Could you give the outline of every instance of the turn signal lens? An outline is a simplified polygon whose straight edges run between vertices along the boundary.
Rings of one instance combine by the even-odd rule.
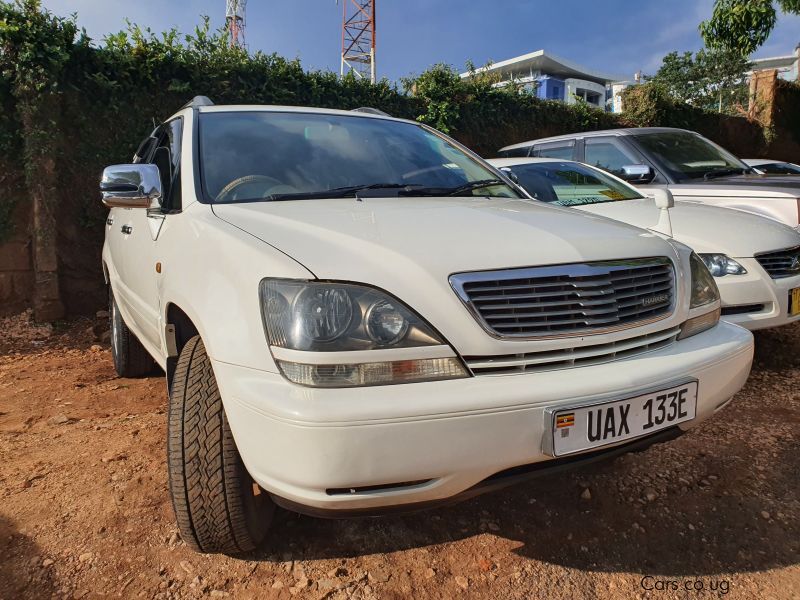
[[[712,275],[701,258],[693,252],[690,257],[691,273],[691,297],[690,308],[696,308],[719,301],[720,297],[718,289]]]
[[[719,322],[721,314],[721,308],[717,309],[694,318],[685,321],[681,327],[681,331],[677,339],[680,340],[696,335],[713,327]]]
[[[444,358],[350,364],[315,365],[277,360],[277,364],[286,378],[294,383],[307,386],[333,388],[396,384],[467,377],[467,371],[456,357]]]

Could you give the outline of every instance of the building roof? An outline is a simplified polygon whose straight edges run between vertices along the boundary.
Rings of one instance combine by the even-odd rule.
[[[511,71],[526,70],[541,71],[551,75],[567,78],[577,78],[595,82],[601,84],[606,84],[622,80],[622,77],[593,70],[568,60],[542,50],[538,50],[521,56],[493,63],[487,67],[480,67],[476,72],[502,73]],[[471,72],[461,73],[462,79],[470,76]]]
[[[791,68],[799,59],[798,55],[792,55],[756,59],[752,60],[752,69],[755,71],[774,69]]]

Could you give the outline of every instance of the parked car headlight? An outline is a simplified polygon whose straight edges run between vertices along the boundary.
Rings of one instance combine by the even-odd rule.
[[[700,333],[714,327],[719,321],[721,312],[719,304],[720,297],[719,292],[713,277],[703,261],[697,254],[692,253],[690,257],[691,273],[691,285],[690,318],[683,323],[678,339],[684,339]],[[703,311],[704,306],[709,310]]]
[[[441,346],[446,344],[441,335],[412,310],[397,299],[382,291],[362,285],[334,282],[264,279],[260,285],[261,311],[267,338],[282,372],[292,382],[319,387],[333,387],[373,385],[465,377],[469,374],[456,356],[399,360],[382,360],[391,357],[365,354],[363,359],[351,362],[353,358],[325,361],[289,357],[282,350],[327,353]]]
[[[747,273],[746,269],[739,263],[733,259],[723,254],[699,254],[700,257],[710,272],[713,277],[722,277],[726,275],[741,275]]]

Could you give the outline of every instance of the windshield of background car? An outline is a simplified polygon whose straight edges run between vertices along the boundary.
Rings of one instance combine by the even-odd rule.
[[[800,166],[790,163],[769,163],[757,165],[755,168],[760,171],[767,174],[779,174],[800,175]]]
[[[602,172],[578,163],[566,162],[546,162],[515,165],[509,168],[516,175],[521,185],[532,195],[541,201],[564,206],[575,206],[642,198],[643,196],[632,187],[614,179]]]
[[[679,131],[641,134],[636,135],[636,139],[639,144],[657,158],[663,168],[669,172],[677,181],[692,179],[701,179],[714,172],[734,174],[750,172],[750,168],[737,158],[725,150],[696,134]]]
[[[243,111],[239,112],[208,112],[200,115],[199,132],[200,167],[205,199],[214,202],[245,202],[293,199],[293,195],[299,195],[298,199],[342,197],[341,190],[352,187],[373,186],[380,189],[371,194],[388,196],[437,195],[430,190],[448,191],[479,182],[499,179],[495,173],[448,141],[415,124],[371,117],[299,112]],[[520,197],[519,193],[504,182],[458,193],[462,196]]]

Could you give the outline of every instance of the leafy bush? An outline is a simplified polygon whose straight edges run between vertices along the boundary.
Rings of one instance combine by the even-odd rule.
[[[663,85],[656,82],[651,82],[642,85],[630,87],[623,92],[624,117],[628,125],[637,127],[664,126],[682,128],[698,132],[711,139],[738,156],[760,156],[765,152],[769,142],[764,129],[757,123],[741,117],[734,117],[714,112],[707,112],[674,99]]]

